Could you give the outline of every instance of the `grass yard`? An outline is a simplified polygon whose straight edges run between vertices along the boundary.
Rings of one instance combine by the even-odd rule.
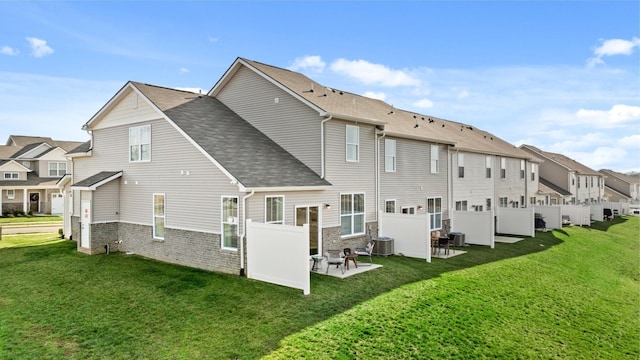
[[[0,217],[0,226],[7,225],[34,224],[39,223],[62,223],[63,219],[61,216],[47,215],[40,215],[36,216],[32,216],[10,217]]]
[[[573,227],[541,234],[514,244],[497,244],[495,249],[472,246],[467,254],[433,262],[396,256],[373,258],[385,267],[342,280],[312,273],[311,295],[305,297],[300,291],[229,275],[207,272],[121,254],[87,256],[76,252],[76,243],[57,239],[54,233],[47,239],[5,236],[0,242],[0,359],[236,359],[302,359],[508,358],[517,359],[638,359],[640,355],[640,220],[636,217],[623,217],[610,222],[600,222],[589,228]]]

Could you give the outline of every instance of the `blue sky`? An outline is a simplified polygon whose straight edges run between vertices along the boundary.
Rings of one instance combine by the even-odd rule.
[[[88,136],[79,128],[129,80],[176,88],[209,90],[238,56],[301,72],[324,85],[381,99],[399,108],[474,125],[517,145],[524,143],[567,155],[596,170],[606,168],[622,171],[640,171],[640,7],[638,1],[343,1],[135,1],[94,1],[52,2],[0,1],[0,143],[13,134],[51,137],[61,140],[88,140]]]

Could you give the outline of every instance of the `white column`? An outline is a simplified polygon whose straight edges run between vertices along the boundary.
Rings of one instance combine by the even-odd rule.
[[[28,194],[28,189],[24,188],[26,189],[23,189],[23,211],[25,214],[28,213],[28,199],[29,201]]]
[[[3,193],[6,193],[6,190],[4,190],[0,189],[0,217],[2,214],[2,205]]]

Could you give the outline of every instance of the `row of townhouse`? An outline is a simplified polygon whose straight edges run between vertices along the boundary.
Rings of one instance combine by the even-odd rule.
[[[379,211],[429,216],[432,229],[440,229],[453,210],[492,211],[496,206],[529,207],[539,192],[539,158],[487,132],[469,125],[394,108],[385,102],[322,86],[303,74],[238,57],[206,95],[133,82],[124,85],[84,126],[92,140],[67,155],[73,164],[73,174],[58,182],[69,198],[70,218],[64,232],[78,240],[78,251],[92,254],[107,251],[105,245],[119,244],[117,249],[160,260],[226,273],[244,273],[246,257],[244,250],[246,219],[263,223],[296,225],[309,224],[310,254],[323,253],[324,249],[361,246],[377,234]]]
[[[70,167],[70,163],[65,154],[83,143],[80,142],[54,140],[48,137],[41,137],[10,135],[5,145],[0,145],[0,208],[2,215],[17,213],[30,213],[63,214],[64,202],[63,196],[56,184],[59,178],[66,174]]]

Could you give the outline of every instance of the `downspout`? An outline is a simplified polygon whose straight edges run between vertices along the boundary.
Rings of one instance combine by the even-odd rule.
[[[333,115],[329,115],[329,117],[325,119],[321,122],[321,178],[325,180],[325,147],[324,128],[324,124],[329,121],[331,120]]]
[[[378,215],[380,211],[380,178],[379,149],[380,147],[379,142],[387,135],[383,130],[381,133],[382,135],[376,140],[375,145],[375,169],[376,175],[375,173],[376,191],[376,221],[378,221]]]
[[[239,276],[245,276],[244,251],[244,243],[246,235],[246,224],[247,226],[246,217],[246,200],[255,194],[255,190],[252,190],[250,193],[242,198],[242,216],[244,224],[242,234],[240,237],[240,271]]]

